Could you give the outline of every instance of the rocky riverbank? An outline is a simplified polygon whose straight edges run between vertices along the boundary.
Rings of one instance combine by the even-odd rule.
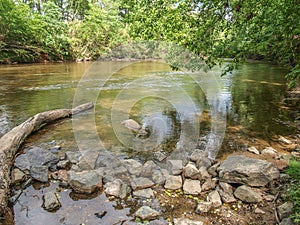
[[[288,217],[292,212],[293,208],[292,203],[282,201],[282,190],[289,177],[281,172],[287,165],[289,155],[279,153],[271,147],[259,150],[254,147],[248,147],[248,153],[239,155],[230,155],[223,161],[210,161],[205,150],[195,149],[185,159],[175,159],[168,157],[162,153],[157,153],[155,159],[144,162],[137,159],[127,159],[114,156],[105,150],[75,151],[69,151],[59,158],[56,154],[61,150],[59,146],[54,146],[48,149],[44,149],[37,147],[29,148],[15,159],[15,168],[12,172],[12,177],[15,184],[15,195],[10,199],[15,202],[24,187],[23,183],[30,178],[40,183],[58,182],[60,187],[55,191],[45,192],[40,204],[46,211],[55,212],[64,208],[59,196],[62,190],[71,189],[73,193],[91,197],[104,193],[110,201],[115,201],[131,207],[130,215],[132,219],[124,220],[114,224],[134,224],[138,223],[153,224],[174,224],[178,225],[191,224],[247,224],[251,223],[260,224],[293,224]],[[106,210],[95,214],[100,224],[107,214]],[[290,141],[281,137],[281,141]],[[295,150],[294,155],[299,154]]]

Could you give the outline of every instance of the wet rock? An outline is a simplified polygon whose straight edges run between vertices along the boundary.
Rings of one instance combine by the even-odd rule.
[[[281,225],[295,225],[295,224],[291,218],[285,218],[278,224]]]
[[[199,178],[200,173],[195,164],[191,162],[189,162],[183,169],[183,176],[186,178],[196,179],[195,180]]]
[[[201,221],[192,220],[185,218],[175,218],[173,219],[174,225],[203,225],[205,224]]]
[[[25,178],[25,173],[24,173],[19,169],[18,168],[14,168],[11,174],[12,179],[12,183],[17,183],[22,182]]]
[[[158,170],[154,170],[152,174],[152,179],[155,183],[160,185],[164,185],[164,184],[166,180],[165,176],[163,175],[162,171]]]
[[[131,191],[130,187],[121,180],[119,179],[117,179],[113,181],[106,184],[106,188],[104,192],[108,195],[114,196],[122,199],[126,197],[130,192]]]
[[[133,191],[133,196],[134,196],[142,198],[154,198],[154,193],[152,189],[150,188],[146,188],[148,189],[145,189]]]
[[[288,144],[288,145],[292,144],[292,142],[284,137],[283,136],[279,136],[279,137],[278,141],[284,143],[284,144]]]
[[[135,216],[142,219],[143,220],[151,220],[156,218],[161,215],[160,214],[159,212],[153,209],[148,206],[142,206],[142,207],[138,209],[135,213]]]
[[[95,167],[96,161],[99,155],[99,151],[81,151],[82,154],[78,161],[76,165],[80,168],[81,171],[86,170],[91,170],[95,169]]]
[[[262,150],[261,154],[266,156],[269,157],[273,158],[277,158],[278,154],[277,156],[277,152],[274,148],[270,147],[265,148],[264,150]]]
[[[164,187],[167,189],[175,190],[183,188],[182,187],[182,177],[180,176],[176,176],[170,175],[167,179]]]
[[[218,181],[216,178],[210,179],[212,178],[208,178],[207,181],[206,179],[202,186],[202,191],[208,191],[214,189],[215,189],[216,185]]]
[[[79,151],[69,151],[65,153],[65,158],[68,160],[73,164],[74,164],[78,163],[80,158],[82,155],[83,154]]]
[[[293,214],[294,210],[293,209],[294,206],[292,202],[285,202],[285,203],[279,206],[278,207],[277,209],[279,217],[281,220],[288,217],[292,214]]]
[[[196,161],[200,160],[204,158],[207,158],[208,156],[207,152],[205,150],[195,149],[191,155],[190,158],[191,161],[198,162]]]
[[[215,191],[210,192],[207,197],[207,201],[212,203],[213,207],[220,207],[222,204],[221,198],[218,192],[219,191],[213,190]]]
[[[235,190],[234,195],[237,198],[243,201],[243,202],[250,203],[257,203],[262,201],[263,200],[261,194],[256,191],[252,188],[245,185],[242,185]]]
[[[231,203],[236,201],[236,200],[233,194],[233,190],[232,186],[226,183],[222,182],[220,182],[218,187],[217,189],[220,195],[223,202],[226,203]]]
[[[122,163],[129,172],[130,174],[138,176],[141,174],[143,168],[142,164],[138,161],[133,159],[125,159],[127,160],[123,160]]]
[[[150,188],[154,186],[156,184],[154,183],[150,180],[150,179],[142,177],[136,177],[138,178],[133,178],[132,183],[131,181],[131,186],[133,190],[137,190],[141,189]]]
[[[101,187],[102,187],[102,177],[100,173],[95,170],[90,170],[88,171],[76,172],[72,171],[68,171],[68,182],[71,187],[75,192],[82,193],[90,194],[94,192]]]
[[[260,153],[257,149],[256,147],[252,146],[248,148],[247,151],[248,151],[255,154],[259,155]]]
[[[46,166],[32,166],[30,169],[30,176],[36,180],[42,182],[48,182],[48,167]]]
[[[62,160],[57,163],[57,167],[60,169],[65,169],[69,167],[71,163],[70,162],[69,160]]]
[[[50,211],[50,212],[55,211],[61,207],[61,204],[58,199],[56,194],[52,192],[48,192],[43,195],[43,202],[42,206],[45,210]]]
[[[197,206],[197,207],[195,212],[199,214],[203,213],[207,213],[212,209],[213,205],[213,203],[211,202],[200,202]]]
[[[264,186],[271,181],[275,179],[279,178],[279,170],[271,163],[264,160],[254,159],[243,156],[230,156],[224,161],[223,161],[218,169],[219,173],[219,177],[220,181],[227,183],[233,183],[246,184],[250,186]]]
[[[196,195],[201,193],[201,185],[199,180],[197,180],[185,179],[183,186],[183,190],[185,194],[187,194]]]
[[[210,175],[214,177],[216,177],[218,175],[217,170],[220,165],[220,162],[217,163],[208,168],[208,170],[207,170]]]
[[[29,171],[31,167],[38,166],[45,166],[48,168],[56,164],[59,160],[57,156],[46,150],[44,150],[38,147],[35,147],[30,149],[25,153],[18,156],[15,161],[15,166],[19,168],[19,169],[23,171],[27,170]]]
[[[170,174],[174,175],[178,175],[182,173],[183,167],[183,161],[181,160],[167,160],[167,166],[168,170],[170,173]]]

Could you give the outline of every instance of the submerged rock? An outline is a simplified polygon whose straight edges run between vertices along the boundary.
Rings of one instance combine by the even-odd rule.
[[[279,170],[271,163],[264,160],[255,159],[242,156],[229,156],[226,160],[222,162],[219,168],[218,167],[220,181],[227,183],[232,183],[245,184],[256,187],[264,186],[273,180],[279,178]]]
[[[153,209],[148,206],[143,206],[137,210],[135,214],[135,216],[142,219],[143,220],[149,220],[157,218],[160,214],[161,213]]]
[[[50,211],[50,212],[55,211],[61,207],[61,204],[58,199],[56,194],[52,192],[48,192],[44,194],[43,198],[43,202],[42,206],[45,210]]]
[[[143,136],[148,134],[148,133],[143,126],[142,126],[134,120],[132,119],[128,119],[123,121],[122,122],[121,124],[128,129],[138,134],[138,135],[142,135]]]

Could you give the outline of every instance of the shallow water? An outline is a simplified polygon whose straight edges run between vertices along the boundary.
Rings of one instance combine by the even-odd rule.
[[[247,63],[232,74],[220,78],[218,67],[213,71],[217,80],[211,79],[203,74],[192,74],[172,71],[167,64],[159,62],[142,62],[129,64],[122,62],[105,62],[95,66],[91,63],[45,64],[0,66],[0,136],[35,113],[58,108],[69,108],[88,101],[95,101],[95,109],[76,116],[73,120],[65,120],[42,129],[30,138],[23,147],[35,145],[47,148],[59,144],[63,149],[57,154],[62,155],[68,150],[104,148],[121,158],[137,157],[143,160],[151,159],[153,151],[161,151],[167,154],[175,154],[177,149],[188,151],[198,147],[200,137],[207,135],[218,137],[227,134],[222,146],[223,138],[211,138],[207,149],[212,151],[212,158],[219,157],[227,151],[234,151],[246,146],[238,146],[228,137],[234,128],[239,129],[239,134],[250,138],[257,137],[268,141],[274,135],[283,135],[293,134],[295,128],[291,125],[293,120],[290,109],[281,105],[285,95],[286,87],[284,78],[285,70],[277,66],[260,63]],[[42,192],[55,189],[57,185],[53,184],[45,189],[36,190],[31,186],[27,188],[14,208],[16,224],[37,224],[44,220],[51,221],[55,224],[96,224],[97,219],[94,215],[97,211],[106,210],[114,217],[122,216],[126,220],[132,219],[126,216],[129,212],[129,208],[121,207],[119,211],[103,194],[90,200],[73,200],[69,192],[61,192],[63,207],[56,213],[49,213],[40,208]],[[149,134],[145,137],[138,137],[120,124],[122,120],[131,118],[148,128]],[[81,211],[82,222],[79,216],[68,216]],[[242,138],[234,134],[236,139]]]

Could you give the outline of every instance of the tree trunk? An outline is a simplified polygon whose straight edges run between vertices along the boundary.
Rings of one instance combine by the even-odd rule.
[[[28,119],[21,124],[15,127],[10,131],[0,138],[0,224],[14,224],[13,214],[12,210],[8,205],[8,199],[10,195],[10,188],[11,182],[10,175],[15,156],[20,146],[24,141],[32,132],[36,131],[46,124],[53,122],[59,119],[66,118],[86,110],[90,109],[94,106],[93,103],[87,103],[76,107],[73,109],[60,109],[48,111],[36,114],[36,115]]]

